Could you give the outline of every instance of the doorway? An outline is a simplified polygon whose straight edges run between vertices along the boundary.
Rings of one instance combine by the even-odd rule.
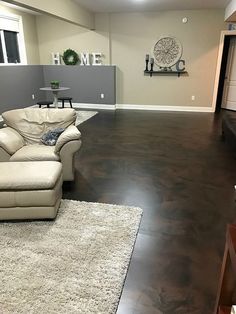
[[[229,43],[228,54],[227,58],[225,74],[224,79],[223,93],[222,97],[221,108],[236,111],[236,36],[231,36],[229,39]]]
[[[221,110],[221,108],[232,110],[236,110],[236,31],[222,31],[221,35],[218,56],[216,72],[214,88],[212,107],[212,111],[216,112]]]
[[[226,106],[227,90],[227,80],[228,76],[227,76],[230,69],[230,57],[232,53],[232,42],[231,40],[236,36],[227,36],[224,41],[224,45],[222,59],[219,82],[217,98],[216,107],[216,111],[218,112],[223,108]]]

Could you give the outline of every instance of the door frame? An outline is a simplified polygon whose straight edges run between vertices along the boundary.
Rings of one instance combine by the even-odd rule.
[[[232,36],[236,36],[236,30],[226,30],[221,32],[220,42],[219,46],[217,62],[215,78],[213,94],[212,106],[212,110],[214,113],[217,109],[217,100],[219,88],[221,72],[222,70],[223,54],[224,50],[226,37],[228,38]]]
[[[229,36],[226,40],[229,38],[229,40],[227,44],[228,45],[226,51],[225,56],[223,52],[223,54],[222,65],[225,61],[225,67],[223,70],[221,66],[221,77],[219,85],[219,89],[222,89],[222,99],[218,99],[217,102],[216,107],[221,107],[218,109],[228,109],[227,106],[227,99],[229,91],[229,83],[232,71],[233,53],[234,55],[235,49],[235,45],[231,46],[232,40],[232,39],[236,40],[236,36]],[[223,80],[224,78],[224,82],[222,84],[221,80]],[[219,106],[218,100],[219,100],[220,104]],[[227,107],[223,107],[224,104]],[[219,96],[219,91],[218,93],[218,98]],[[225,40],[225,44],[226,46],[226,42]]]

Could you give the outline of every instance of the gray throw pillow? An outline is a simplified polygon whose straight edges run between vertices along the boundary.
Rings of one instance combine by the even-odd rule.
[[[59,137],[64,131],[66,129],[62,128],[57,128],[52,130],[51,130],[46,133],[42,136],[41,141],[42,143],[48,146],[54,146],[56,143]]]

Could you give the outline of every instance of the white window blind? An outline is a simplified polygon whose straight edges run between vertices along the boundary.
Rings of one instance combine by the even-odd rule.
[[[19,19],[14,17],[6,16],[4,16],[0,14],[0,30],[4,30],[16,32],[19,32]]]

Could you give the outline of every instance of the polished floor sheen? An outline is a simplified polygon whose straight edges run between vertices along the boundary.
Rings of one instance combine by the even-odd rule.
[[[212,314],[214,305],[224,245],[226,224],[235,221],[236,213],[234,202],[234,186],[236,182],[236,160],[229,147],[221,139],[221,115],[202,113],[177,113],[130,111],[120,111],[112,112],[102,111],[94,117],[79,126],[83,136],[83,144],[80,152],[76,157],[76,165],[77,171],[75,183],[64,183],[64,197],[69,199],[137,206],[145,210],[125,285],[118,310],[118,314]]]

